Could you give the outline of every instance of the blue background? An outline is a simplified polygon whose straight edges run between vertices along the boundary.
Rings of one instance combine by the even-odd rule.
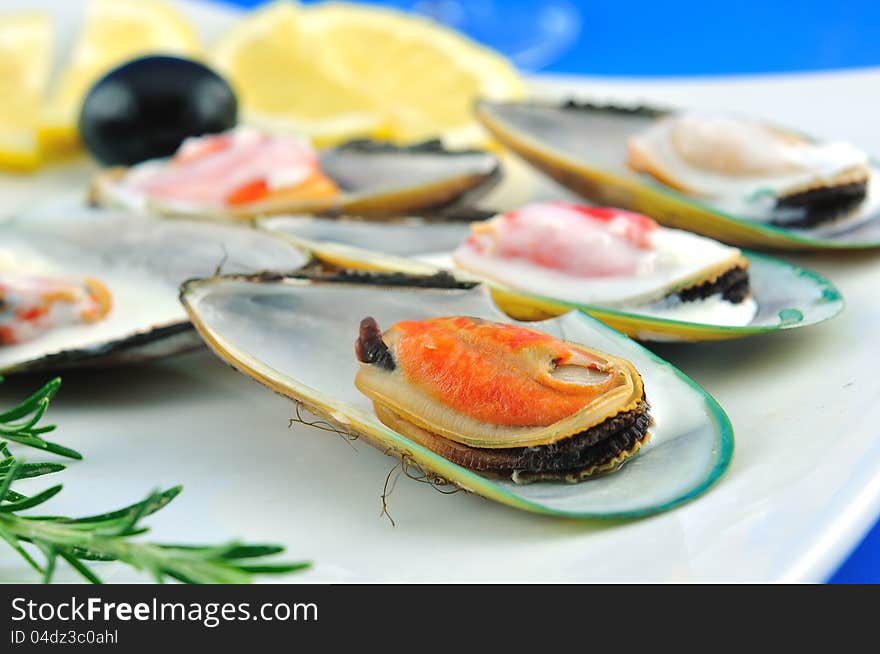
[[[827,70],[880,65],[880,2],[862,0],[834,2],[812,0],[778,2],[753,0],[719,3],[702,1],[614,0],[566,0],[580,18],[579,37],[552,61],[541,66],[542,70],[560,73],[645,76],[718,75]],[[830,579],[830,583],[880,583],[880,525],[879,521],[858,547]],[[536,5],[540,1],[496,0],[496,6],[513,16]],[[262,4],[262,0],[221,0],[231,4],[249,7]],[[461,5],[479,5],[481,0],[461,1]],[[400,6],[407,3],[390,1],[374,3]]]
[[[698,0],[555,0],[572,7],[580,17],[581,29],[576,42],[543,70],[564,73],[653,76],[682,75],[706,75],[835,69],[880,65],[880,3],[875,0],[800,0],[743,0],[725,3]],[[499,32],[499,39],[511,26],[510,17],[533,13],[542,0],[460,0],[458,4],[477,12],[481,6],[494,6],[507,20]],[[414,0],[369,0],[374,4],[400,6],[428,6],[430,2]],[[265,0],[220,0],[229,4],[251,7],[262,4]],[[306,5],[316,0],[300,0]]]

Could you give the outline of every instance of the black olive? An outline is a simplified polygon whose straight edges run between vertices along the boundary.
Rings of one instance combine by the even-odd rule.
[[[95,158],[105,165],[132,165],[148,159],[169,156],[175,152],[185,138],[224,131],[235,126],[237,117],[237,100],[229,84],[210,68],[191,60],[167,56],[149,56],[130,61],[112,70],[93,86],[84,100],[79,119],[79,129],[83,143]]]

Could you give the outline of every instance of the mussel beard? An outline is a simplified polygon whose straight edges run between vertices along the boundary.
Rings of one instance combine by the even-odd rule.
[[[453,441],[416,425],[380,403],[374,401],[374,409],[379,420],[388,427],[457,464],[480,473],[509,478],[518,483],[553,480],[575,482],[617,469],[628,458],[635,454],[650,437],[648,430],[652,422],[644,395],[632,410],[623,411],[584,431],[546,445],[509,448],[477,448]]]

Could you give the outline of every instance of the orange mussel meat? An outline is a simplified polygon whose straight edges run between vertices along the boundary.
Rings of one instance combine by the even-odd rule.
[[[461,316],[399,322],[382,333],[373,317],[363,319],[355,348],[360,367],[354,384],[372,401],[378,418],[389,427],[453,461],[477,471],[512,476],[515,480],[557,478],[576,481],[596,473],[612,470],[637,451],[648,437],[650,419],[641,376],[630,362],[532,329]]]
[[[420,321],[405,321],[394,326],[401,334],[397,349],[403,372],[409,382],[421,387],[428,393],[451,408],[480,421],[498,425],[523,427],[548,425],[572,415],[590,401],[611,389],[615,381],[613,374],[606,374],[607,365],[584,354],[565,342],[536,331],[464,317],[454,317]],[[552,375],[554,368],[577,364],[593,370],[602,381],[589,384],[574,383]]]

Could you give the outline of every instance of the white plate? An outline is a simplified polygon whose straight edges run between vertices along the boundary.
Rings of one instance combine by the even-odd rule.
[[[186,485],[182,497],[148,520],[158,541],[206,541],[233,537],[284,543],[291,558],[309,557],[317,566],[290,581],[704,581],[822,581],[833,571],[880,513],[880,359],[876,339],[880,329],[880,256],[852,255],[790,258],[829,277],[847,298],[847,310],[833,321],[810,329],[729,343],[656,347],[657,351],[716,396],[733,421],[738,443],[732,467],[721,483],[704,497],[672,512],[642,520],[611,525],[542,518],[459,493],[448,496],[402,478],[388,502],[396,527],[379,515],[382,486],[393,461],[375,450],[302,425],[287,426],[292,404],[231,370],[205,351],[143,368],[68,374],[48,416],[60,426],[55,438],[86,453],[63,474],[65,489],[47,509],[88,514],[138,499],[157,486]],[[880,151],[874,113],[880,70],[836,74],[672,82],[613,81],[606,78],[535,81],[541,91],[565,89],[673,104],[748,111],[821,135],[850,140],[870,151]],[[35,580],[10,550],[0,548],[0,580]],[[0,386],[0,407],[35,389],[41,379],[12,379]],[[126,569],[105,567],[104,575],[115,582],[132,578]],[[827,112],[829,96],[846,112]]]

